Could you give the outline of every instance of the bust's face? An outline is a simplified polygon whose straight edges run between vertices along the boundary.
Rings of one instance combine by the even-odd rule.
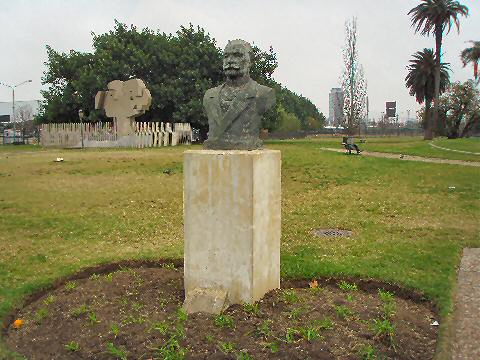
[[[234,44],[226,47],[224,51],[223,69],[227,77],[232,78],[239,78],[245,76],[249,74],[250,62],[250,58],[247,50],[245,46]]]

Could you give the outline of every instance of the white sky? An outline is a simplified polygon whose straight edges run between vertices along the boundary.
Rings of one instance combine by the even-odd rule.
[[[407,12],[418,4],[418,0],[249,0],[15,0],[0,0],[0,82],[14,85],[30,78],[33,82],[16,88],[16,100],[40,99],[41,77],[45,67],[47,44],[60,51],[91,51],[91,31],[100,34],[112,29],[115,19],[141,28],[147,27],[169,33],[177,31],[181,25],[200,25],[216,39],[222,49],[229,39],[240,38],[253,42],[263,49],[273,46],[279,62],[274,78],[292,90],[312,100],[328,118],[328,95],[331,87],[338,87],[343,63],[341,51],[344,40],[344,23],[347,18],[358,16],[359,58],[363,65],[368,82],[371,115],[378,116],[384,109],[385,101],[396,100],[401,119],[406,116],[406,110],[410,108],[412,117],[418,106],[405,87],[406,66],[412,54],[426,47],[434,47],[434,37],[427,38],[414,34]],[[461,19],[460,36],[453,30],[444,40],[444,61],[451,63],[452,72],[451,79],[464,81],[472,77],[472,67],[462,68],[459,53],[468,45],[465,41],[480,40],[480,0],[460,0],[470,8],[470,17]],[[11,101],[11,90],[0,85],[0,102]]]

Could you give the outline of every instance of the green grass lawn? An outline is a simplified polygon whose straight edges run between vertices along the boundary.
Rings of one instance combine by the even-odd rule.
[[[318,150],[320,140],[291,142],[274,142],[267,147],[282,150],[282,229],[281,268],[283,277],[308,277],[335,275],[369,277],[395,282],[425,292],[426,296],[438,303],[443,316],[451,310],[451,295],[462,247],[480,247],[478,218],[480,213],[478,168],[454,165],[407,162],[389,159],[353,156]],[[181,258],[183,254],[182,183],[182,153],[187,147],[134,150],[43,150],[0,147],[0,309],[0,317],[4,315],[26,295],[58,278],[90,265],[123,259],[142,258]],[[352,238],[317,238],[310,233],[313,228],[337,228],[353,230]],[[59,163],[52,162],[58,156],[66,161]],[[378,146],[387,146],[381,142],[371,141]],[[391,145],[401,147],[402,143]]]
[[[355,138],[363,138],[367,140],[365,144],[359,144],[360,148],[367,151],[395,153],[402,154],[436,158],[472,161],[480,161],[480,155],[470,154],[466,154],[435,148],[430,145],[430,141],[426,141],[421,137],[409,137],[405,136],[395,137],[370,137],[368,135]],[[433,143],[444,148],[458,150],[480,153],[480,138],[451,139],[441,138],[436,138]],[[323,136],[310,140],[293,140],[293,142],[312,142],[316,143],[321,147],[344,148],[341,144],[342,137]]]

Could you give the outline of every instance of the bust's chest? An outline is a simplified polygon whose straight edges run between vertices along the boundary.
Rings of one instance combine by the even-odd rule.
[[[224,86],[221,90],[219,96],[220,106],[223,112],[225,112],[229,110],[231,104],[241,93],[245,91],[246,90],[242,87],[230,87]]]

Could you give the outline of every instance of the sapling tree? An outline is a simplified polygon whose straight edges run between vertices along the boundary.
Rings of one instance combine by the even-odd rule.
[[[344,95],[344,117],[346,120],[347,129],[349,135],[353,134],[366,114],[367,84],[362,66],[359,62],[358,57],[358,44],[357,21],[354,16],[351,20],[347,20],[345,24],[346,37],[344,46],[342,50],[343,52],[344,67],[341,78],[342,88]]]

